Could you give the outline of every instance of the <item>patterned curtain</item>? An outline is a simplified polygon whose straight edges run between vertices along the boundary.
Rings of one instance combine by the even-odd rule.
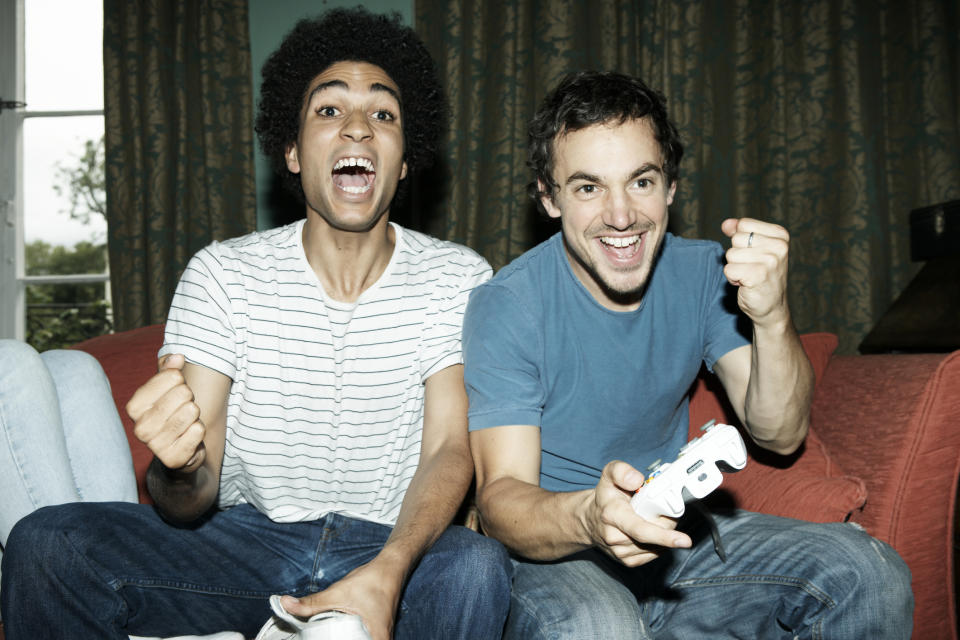
[[[137,2],[104,0],[105,140],[109,254],[116,330],[122,330],[164,321],[179,276],[192,254],[211,241],[247,233],[256,227],[256,210],[253,156],[252,93],[246,0],[157,0]]]
[[[792,233],[790,303],[800,331],[828,330],[840,335],[842,352],[851,352],[921,266],[910,262],[908,211],[960,197],[960,5],[954,0],[920,0],[916,2],[835,0],[634,0],[504,0],[495,4],[478,0],[417,0],[416,24],[439,63],[451,101],[452,125],[448,140],[448,185],[427,226],[429,232],[473,246],[498,268],[558,227],[540,220],[525,195],[525,124],[547,89],[568,71],[584,69],[616,70],[640,76],[663,92],[686,145],[677,199],[671,209],[671,230],[681,235],[723,240],[718,226],[725,217],[750,216],[783,224]]]

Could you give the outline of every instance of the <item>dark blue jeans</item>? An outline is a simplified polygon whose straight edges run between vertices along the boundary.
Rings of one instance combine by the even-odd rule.
[[[715,517],[729,558],[721,562],[703,526],[683,520],[678,528],[692,533],[694,548],[668,550],[656,561],[635,569],[624,568],[595,549],[551,563],[516,562],[512,606],[504,638],[513,640],[630,638],[640,640],[732,639],[797,640],[904,640],[911,637],[913,601],[910,570],[893,549],[850,523],[817,524],[742,511]]]
[[[377,555],[392,530],[386,526],[332,514],[317,521],[277,524],[247,504],[217,513],[195,529],[175,528],[162,521],[151,506],[122,503],[75,503],[41,509],[24,518],[13,529],[3,556],[1,597],[6,639],[127,639],[128,635],[169,636],[234,630],[252,638],[271,614],[267,598],[272,594],[304,595],[322,590]],[[502,545],[462,527],[450,527],[424,556],[405,586],[395,622],[395,638],[499,638],[509,608],[511,565]]]

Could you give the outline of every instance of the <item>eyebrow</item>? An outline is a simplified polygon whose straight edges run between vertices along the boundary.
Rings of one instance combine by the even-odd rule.
[[[664,171],[660,165],[653,163],[646,163],[635,170],[629,176],[628,181],[631,181],[643,175],[652,171],[662,176]],[[599,176],[581,171],[577,171],[567,178],[565,184],[569,185],[574,182],[580,181],[593,182],[602,182]]]
[[[340,88],[345,90],[349,90],[349,85],[345,82],[341,80],[332,80],[320,84],[312,90],[306,99],[305,104],[310,104],[316,95],[330,88]],[[390,95],[400,104],[401,100],[397,91],[390,87],[381,83],[375,82],[370,85],[369,90],[372,92],[384,92]]]

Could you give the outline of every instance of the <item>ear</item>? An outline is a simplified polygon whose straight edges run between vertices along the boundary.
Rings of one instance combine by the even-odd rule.
[[[537,190],[540,194],[538,199],[549,217],[554,218],[561,218],[561,210],[557,207],[542,180],[538,179],[537,182]]]
[[[668,206],[672,204],[677,186],[677,182],[678,181],[674,180],[669,187],[666,199],[666,202]]]
[[[403,180],[406,177],[408,169],[406,161],[405,160],[402,164],[399,180]]]
[[[295,174],[300,173],[301,168],[299,162],[296,143],[295,142],[288,145],[285,152],[285,158],[287,167],[290,172]]]

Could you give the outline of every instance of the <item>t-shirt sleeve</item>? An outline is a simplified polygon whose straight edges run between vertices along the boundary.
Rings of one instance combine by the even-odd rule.
[[[425,327],[421,377],[423,381],[435,373],[447,367],[463,363],[462,344],[461,340],[464,315],[471,292],[478,286],[490,279],[493,270],[484,259],[474,253],[464,253],[445,264],[437,289],[437,293],[432,301],[430,315]]]
[[[715,244],[715,248],[707,255],[703,313],[704,319],[704,362],[711,372],[716,361],[731,350],[750,343],[749,332],[749,320],[742,314],[737,303],[737,288],[729,283],[723,273],[724,259],[723,249],[719,244]]]
[[[225,288],[227,280],[220,261],[214,252],[215,244],[200,251],[191,259],[182,275],[175,292],[166,323],[164,344],[159,352],[160,356],[175,353],[183,354],[189,362],[201,365],[221,373],[233,379],[236,372],[236,335],[231,322],[231,300]]]
[[[465,368],[464,375],[469,402],[469,431],[504,425],[527,425],[540,426],[545,393],[541,381],[538,354],[542,352],[542,338],[536,322],[510,291],[496,286],[485,286],[476,290],[471,297],[464,321],[463,335]]]

